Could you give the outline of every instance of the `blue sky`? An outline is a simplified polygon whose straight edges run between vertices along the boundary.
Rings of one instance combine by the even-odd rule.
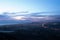
[[[31,20],[31,18],[34,19],[33,21],[35,20],[35,21],[39,19],[40,21],[41,19],[46,19],[46,20],[49,19],[50,20],[50,19],[55,19],[51,17],[48,17],[48,16],[45,17],[41,17],[41,15],[60,15],[60,0],[0,0],[0,22],[1,20],[28,20],[28,19]],[[7,12],[7,14],[4,14],[3,12]],[[18,13],[19,11],[20,13]],[[38,18],[36,19],[36,17]],[[51,18],[49,19],[49,18]],[[11,13],[10,12],[11,12]]]
[[[23,11],[36,12],[46,12],[59,11],[60,10],[60,6],[59,3],[60,5],[60,0],[0,0],[0,12],[18,12]]]

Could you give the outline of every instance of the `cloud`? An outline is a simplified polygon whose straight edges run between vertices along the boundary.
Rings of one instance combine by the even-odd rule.
[[[60,12],[36,12],[38,13],[34,13],[28,14],[27,19],[27,20],[36,21],[48,21],[46,20],[51,21],[59,21],[60,19],[60,13],[59,15]]]
[[[46,20],[60,20],[60,16],[59,15],[56,15],[56,13],[59,13],[59,12],[36,12],[36,13],[27,13],[27,14],[18,13],[18,14],[17,13],[14,13],[12,14],[12,13],[6,13],[6,14],[0,15],[0,20],[30,20],[30,21],[46,21]],[[52,13],[53,13],[53,14]],[[55,13],[55,14],[54,13]],[[54,15],[53,14],[54,14]]]
[[[60,15],[60,12],[38,12],[29,14],[31,16],[44,16],[55,15]]]
[[[3,20],[13,20],[11,16],[3,14],[1,15],[0,16],[0,21]]]

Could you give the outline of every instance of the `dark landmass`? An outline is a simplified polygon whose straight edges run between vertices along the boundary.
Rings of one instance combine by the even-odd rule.
[[[44,23],[36,22],[31,22],[33,23],[25,24],[20,24],[8,25],[4,25],[0,26],[0,31],[14,31],[12,32],[0,32],[0,40],[60,40],[60,22],[42,22]]]

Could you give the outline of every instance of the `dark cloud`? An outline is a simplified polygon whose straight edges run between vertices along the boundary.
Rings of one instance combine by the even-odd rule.
[[[47,16],[56,15],[60,15],[60,12],[38,12],[36,13],[31,13],[30,16]]]
[[[3,14],[1,15],[0,16],[0,21],[3,20],[11,20],[11,17],[7,15]]]
[[[60,12],[36,12],[36,13],[24,14],[17,15],[16,13],[13,15],[9,16],[9,13],[1,15],[0,14],[0,19],[3,19],[1,18],[8,20],[6,19],[11,19],[12,21],[12,17],[20,16],[24,16],[24,19],[29,20],[60,20],[60,15],[55,15],[58,14],[60,13]],[[7,16],[7,14],[8,14],[8,15]],[[47,15],[48,14],[50,15]]]

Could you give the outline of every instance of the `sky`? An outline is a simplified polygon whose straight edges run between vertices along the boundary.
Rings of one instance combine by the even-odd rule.
[[[19,12],[23,11],[36,12],[45,12],[58,11],[60,10],[60,0],[0,0],[0,12]]]
[[[60,15],[60,0],[0,0],[0,21],[3,20],[30,20],[34,21],[45,20],[52,20],[56,19],[60,20],[59,16],[58,18],[46,16],[40,16],[43,15],[58,15],[56,14]]]

